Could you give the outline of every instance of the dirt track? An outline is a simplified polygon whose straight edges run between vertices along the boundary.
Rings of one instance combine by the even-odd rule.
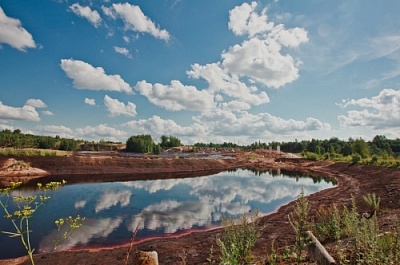
[[[367,211],[362,206],[362,195],[374,192],[381,197],[381,212],[379,213],[380,227],[385,228],[391,225],[394,217],[400,214],[400,170],[375,166],[351,165],[344,163],[320,162],[313,162],[300,159],[283,159],[279,162],[259,156],[251,158],[237,158],[229,161],[225,160],[211,162],[203,161],[203,170],[206,163],[206,168],[212,170],[213,165],[218,165],[216,170],[224,170],[224,168],[243,167],[261,170],[276,168],[314,173],[318,175],[335,178],[338,183],[337,187],[326,190],[308,196],[311,206],[310,219],[314,215],[317,208],[322,205],[330,205],[334,203],[341,205],[350,203],[350,196],[354,195],[361,211]],[[200,232],[195,232],[174,238],[168,238],[154,239],[136,244],[134,249],[145,250],[154,250],[158,252],[160,264],[184,264],[182,259],[186,259],[186,264],[208,264],[207,259],[210,254],[210,247],[214,244],[214,260],[218,260],[219,253],[214,241],[221,231],[217,229],[212,231]],[[36,264],[124,264],[124,260],[128,247],[122,246],[109,249],[87,250],[78,250],[53,253],[52,255],[40,254],[35,256]],[[273,239],[278,248],[293,244],[294,238],[293,232],[287,220],[287,215],[293,210],[293,202],[282,207],[275,213],[262,218],[259,226],[266,226],[256,244],[255,253],[260,259],[269,252]],[[182,162],[186,159],[175,159],[187,170],[196,168],[200,162]],[[0,265],[5,264],[30,264],[24,257],[18,260],[0,261]],[[156,165],[159,161],[149,159],[150,168],[161,169],[166,167]],[[31,167],[39,167],[37,162],[31,161]],[[171,176],[168,174],[160,174],[161,178]],[[173,162],[169,162],[176,170],[178,168]],[[73,162],[67,165],[73,167]],[[98,163],[93,161],[92,165]]]

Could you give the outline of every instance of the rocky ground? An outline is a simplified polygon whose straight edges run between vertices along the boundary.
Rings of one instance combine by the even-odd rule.
[[[369,193],[374,193],[381,198],[381,210],[379,216],[380,227],[385,229],[391,226],[395,217],[400,215],[400,170],[375,166],[355,165],[322,161],[317,162],[295,158],[291,155],[281,158],[263,153],[230,154],[234,157],[230,160],[220,159],[211,160],[203,159],[157,159],[135,158],[112,158],[108,157],[96,158],[63,157],[59,158],[44,157],[28,158],[14,158],[18,160],[23,159],[33,169],[39,169],[47,172],[47,176],[43,178],[32,173],[32,177],[6,173],[5,169],[0,172],[1,183],[20,178],[29,184],[32,179],[43,182],[64,177],[70,182],[144,179],[150,176],[146,173],[158,173],[156,178],[187,177],[187,173],[202,175],[234,168],[249,168],[258,170],[277,169],[314,173],[318,176],[330,177],[336,179],[338,186],[308,196],[311,207],[309,218],[314,218],[317,207],[333,205],[350,205],[350,196],[354,196],[360,211],[365,211],[362,196]],[[157,250],[160,264],[210,264],[207,260],[210,256],[212,245],[214,250],[212,256],[213,261],[217,261],[220,254],[216,245],[216,238],[221,234],[221,228],[209,231],[194,232],[176,237],[152,239],[147,241],[135,243],[133,250]],[[277,212],[260,218],[259,226],[263,227],[262,236],[258,239],[254,252],[260,261],[269,253],[273,240],[278,250],[282,250],[285,246],[294,245],[294,234],[286,216],[293,211],[294,202],[280,208]],[[48,254],[35,254],[36,264],[123,264],[130,244],[124,246],[96,249],[79,249]],[[12,260],[0,260],[0,264],[30,264],[26,257]],[[10,158],[0,157],[0,167]],[[336,253],[330,253],[335,257]],[[328,245],[328,250],[332,248]]]

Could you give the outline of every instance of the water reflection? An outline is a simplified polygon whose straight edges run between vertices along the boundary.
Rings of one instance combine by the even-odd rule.
[[[256,172],[245,170],[236,170],[205,177],[178,179],[86,184],[69,185],[61,188],[43,210],[42,214],[37,216],[35,222],[40,224],[33,227],[33,241],[41,251],[49,251],[52,247],[56,231],[54,221],[60,217],[81,215],[86,218],[84,226],[59,246],[60,250],[78,246],[118,244],[129,241],[132,233],[140,222],[139,230],[136,239],[175,233],[195,228],[202,229],[219,225],[222,217],[237,217],[252,210],[259,210],[262,215],[275,211],[280,205],[285,204],[295,199],[303,187],[305,194],[310,194],[326,188],[333,187],[332,183],[321,178],[316,181],[300,173],[285,172],[281,175],[274,171]],[[9,253],[0,247],[1,258],[20,256],[25,253]],[[49,227],[54,227],[54,231],[49,231]],[[12,244],[19,244],[14,240]]]

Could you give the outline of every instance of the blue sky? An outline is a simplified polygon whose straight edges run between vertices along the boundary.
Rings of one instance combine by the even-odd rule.
[[[88,140],[126,141],[131,135],[150,134],[157,140],[162,135],[174,135],[187,144],[198,142],[231,142],[246,144],[256,141],[289,141],[315,138],[319,139],[359,137],[369,140],[374,136],[383,134],[390,138],[400,138],[400,36],[399,1],[376,2],[371,0],[344,1],[223,1],[207,0],[117,1],[0,0],[0,129],[20,129],[25,133],[70,137]]]

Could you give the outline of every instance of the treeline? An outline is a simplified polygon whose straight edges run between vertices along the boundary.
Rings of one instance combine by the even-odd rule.
[[[88,144],[93,142],[68,138],[62,138],[59,136],[52,137],[50,136],[42,136],[22,133],[19,129],[13,131],[7,129],[0,131],[0,147],[7,148],[25,148],[46,149],[57,150],[70,151],[74,151],[80,148],[81,144]],[[103,145],[112,144],[111,142],[99,142]]]
[[[273,141],[268,143],[266,142],[257,141],[249,145],[240,145],[232,142],[216,143],[196,143],[194,151],[200,148],[208,148],[221,149],[225,148],[258,149],[263,148],[267,149],[271,147],[276,150],[279,145],[280,150],[287,153],[301,153],[305,156],[316,155],[328,160],[337,156],[350,156],[357,155],[362,159],[374,156],[400,158],[400,138],[390,139],[383,135],[377,135],[370,142],[360,138],[344,140],[334,137],[324,140],[313,139],[311,140],[280,142]],[[32,148],[73,151],[83,147],[90,151],[112,150],[106,147],[112,146],[114,151],[116,143],[107,141],[101,141],[97,143],[83,140],[46,136],[41,136],[29,134],[24,134],[18,129],[12,131],[7,129],[0,131],[0,147],[23,148]],[[181,140],[177,138],[178,137],[162,135],[157,144],[149,134],[131,136],[126,142],[126,151],[130,152],[159,154],[164,149],[182,146]]]
[[[30,148],[47,149],[60,150],[71,151],[76,150],[83,141],[73,139],[61,138],[58,136],[54,137],[48,136],[41,136],[21,133],[19,129],[13,131],[6,129],[0,132],[0,147],[25,148]]]
[[[393,140],[389,139],[382,135],[376,135],[372,141],[365,141],[364,139],[360,138],[344,140],[334,137],[327,140],[320,140],[316,139],[299,141],[279,142],[274,141],[269,143],[258,141],[248,145],[240,145],[230,142],[224,142],[223,144],[207,143],[196,143],[195,147],[212,148],[220,149],[223,148],[233,148],[254,149],[258,149],[262,148],[267,149],[271,147],[276,150],[278,146],[280,146],[280,150],[287,153],[303,153],[308,152],[320,155],[328,156],[333,155],[350,156],[354,154],[357,154],[364,158],[375,155],[380,156],[389,156],[400,157],[400,139],[398,138]]]

